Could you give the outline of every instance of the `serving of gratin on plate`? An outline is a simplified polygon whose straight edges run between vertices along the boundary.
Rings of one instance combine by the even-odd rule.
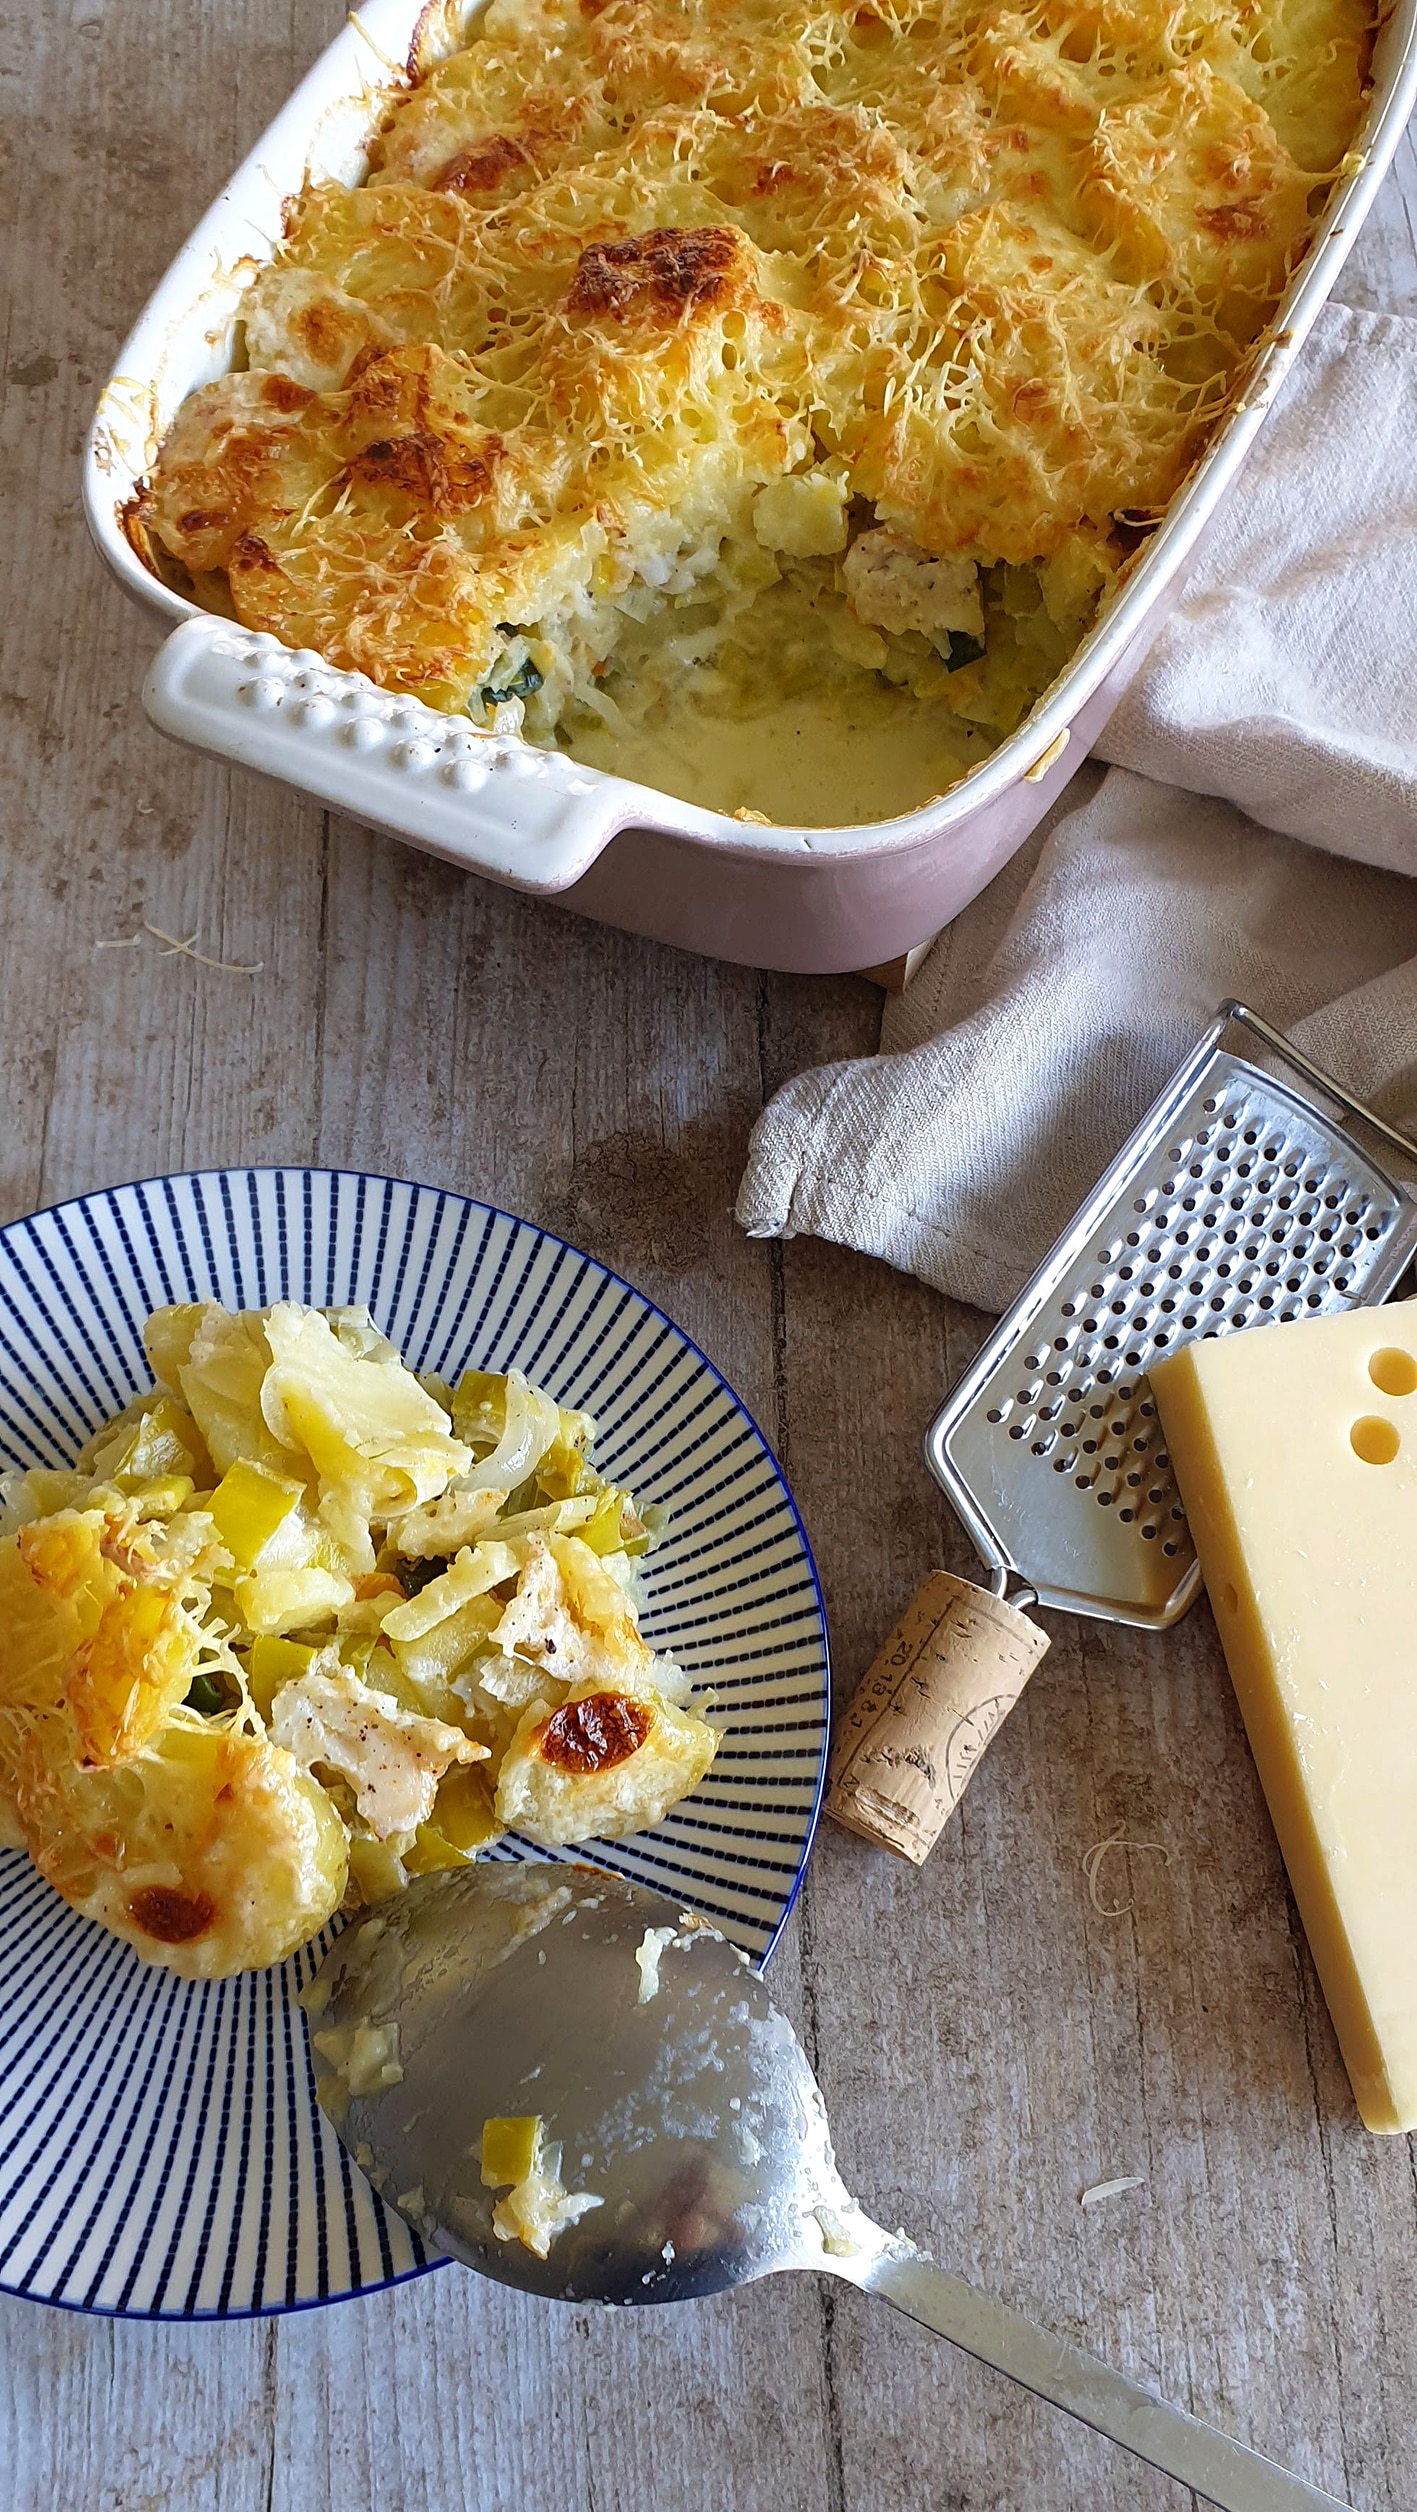
[[[143,1338],[158,1384],[90,1440],[72,1472],[34,1469],[7,1479],[0,1533],[0,1812],[64,1898],[158,1963],[189,1976],[220,1977],[285,1959],[345,1907],[383,1899],[417,1873],[468,1861],[509,1829],[545,1847],[649,1829],[701,1779],[719,1741],[679,1668],[640,1639],[633,1570],[657,1526],[588,1462],[593,1423],[530,1386],[521,1373],[465,1372],[456,1389],[413,1376],[362,1307],[322,1312],[284,1302],[233,1315],[214,1302],[165,1308],[149,1317]]]
[[[1365,103],[1371,25],[1366,0],[903,0],[785,8],[770,0],[493,0],[455,51],[405,81],[382,118],[362,183],[313,178],[287,203],[283,243],[243,297],[234,370],[187,396],[128,512],[129,532],[160,576],[204,605],[400,692],[699,804],[812,826],[889,819],[941,793],[1015,730],[1099,616],[1235,395],[1350,149]]]
[[[684,1333],[631,1285],[546,1231],[455,1194],[349,1171],[230,1168],[97,1192],[0,1228],[0,1466],[8,1512],[0,1542],[0,1790],[14,1847],[0,1849],[0,1949],[8,2011],[0,2059],[0,2287],[83,2309],[190,2317],[282,2309],[371,2289],[431,2264],[417,2233],[380,2203],[319,2116],[301,1997],[344,1910],[400,1895],[404,1880],[471,1860],[592,1862],[667,1894],[765,1961],[791,1909],[816,1823],[827,1734],[827,1639],[811,1552],[777,1464],[738,1399]]]

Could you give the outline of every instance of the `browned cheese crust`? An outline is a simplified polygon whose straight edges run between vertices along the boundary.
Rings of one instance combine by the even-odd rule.
[[[1369,44],[1366,0],[1040,0],[1015,8],[933,0],[818,7],[787,0],[494,0],[468,43],[393,103],[364,186],[311,185],[291,206],[285,245],[247,300],[246,368],[194,394],[170,431],[136,518],[149,543],[243,620],[452,709],[469,703],[506,641],[499,623],[535,624],[567,686],[587,686],[616,643],[615,605],[694,553],[751,538],[751,498],[783,475],[834,462],[855,505],[852,530],[882,525],[929,555],[1026,567],[1164,509],[1220,413],[1306,242],[1360,117]]]

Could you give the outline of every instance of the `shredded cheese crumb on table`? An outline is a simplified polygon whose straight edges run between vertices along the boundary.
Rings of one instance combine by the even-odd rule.
[[[1144,2186],[1145,2178],[1139,2174],[1119,2177],[1092,2185],[1081,2192],[1079,2202],[1085,2210],[1104,2203],[1113,2197]]]

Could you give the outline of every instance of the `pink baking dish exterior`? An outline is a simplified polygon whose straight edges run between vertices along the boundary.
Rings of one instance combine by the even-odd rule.
[[[205,614],[149,573],[124,533],[121,513],[185,394],[230,366],[239,298],[254,269],[279,240],[282,202],[310,172],[353,182],[363,173],[363,148],[393,85],[392,63],[445,52],[475,20],[482,0],[368,0],[323,55],[182,249],[130,336],[100,400],[85,457],[85,510],[97,548],[127,591],[174,628],[148,672],[143,700],[154,723],[177,739],[271,776],[462,867],[660,941],[755,966],[810,973],[852,970],[895,961],[957,916],[1022,843],[1088,752],[1175,597],[1196,544],[1236,476],[1305,334],[1332,288],[1417,100],[1417,0],[1400,0],[1376,39],[1374,95],[1363,133],[1234,412],[1186,486],[1119,599],[1021,729],[946,796],[895,821],[833,830],[749,825],[472,727]]]

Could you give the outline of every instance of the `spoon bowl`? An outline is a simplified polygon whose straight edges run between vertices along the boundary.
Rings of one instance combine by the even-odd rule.
[[[601,1871],[572,1865],[475,1867],[423,1879],[343,1932],[314,1985],[313,2039],[320,2097],[377,2188],[437,2246],[484,2274],[557,2299],[633,2304],[678,2301],[726,2289],[778,2269],[820,2263],[853,2205],[836,2172],[822,2096],[795,2035],[742,1954],[680,1906]],[[597,2201],[552,2240],[546,2258],[493,2230],[498,2191],[482,2180],[481,2131],[488,2118],[541,2118],[567,2190]],[[349,2032],[373,2034],[351,2070]],[[355,2090],[397,2067],[397,2081]]]

